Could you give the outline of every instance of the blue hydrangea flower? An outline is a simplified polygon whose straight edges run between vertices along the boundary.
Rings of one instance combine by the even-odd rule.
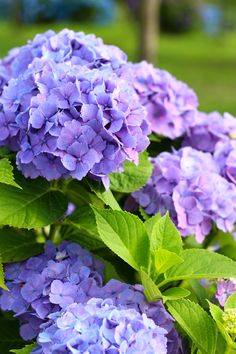
[[[225,232],[229,232],[233,230],[236,219],[236,187],[221,176],[221,167],[210,153],[205,153],[188,147],[184,147],[178,151],[171,153],[164,152],[155,158],[150,159],[154,166],[153,173],[146,185],[140,190],[132,193],[132,196],[139,205],[145,209],[146,213],[151,214],[155,214],[159,211],[163,215],[168,209],[172,219],[175,223],[183,236],[195,234],[197,242],[202,242],[212,227],[212,220],[216,223],[217,227]]]
[[[215,149],[217,143],[221,141],[223,142],[227,141],[235,136],[236,132],[236,122],[235,118],[228,113],[226,113],[222,116],[219,112],[212,112],[208,114],[202,112],[198,112],[193,118],[188,127],[186,133],[183,144],[185,146],[190,146],[198,150],[213,153]]]
[[[186,133],[186,130],[189,124],[194,118],[198,104],[196,94],[187,85],[180,81],[179,81],[166,71],[155,68],[150,64],[144,61],[136,64],[131,63],[125,64],[120,68],[121,76],[132,82],[133,86],[137,93],[142,104],[147,108],[148,114],[148,119],[151,124],[151,128],[153,132],[174,139],[181,136]]]
[[[229,280],[223,279],[219,279],[217,285],[217,291],[215,296],[221,306],[223,307],[229,296],[236,292],[236,280],[234,279]]]
[[[166,337],[167,331],[155,324],[153,320],[149,319],[144,315],[139,314],[135,309],[122,309],[114,305],[111,299],[102,300],[93,298],[89,300],[86,304],[72,304],[61,312],[49,316],[52,321],[44,325],[44,328],[39,335],[37,340],[42,349],[45,354],[54,352],[61,353],[112,353],[117,354],[121,353],[132,354],[140,352],[148,354],[157,353],[163,354],[167,353],[167,339]]]
[[[138,96],[128,82],[118,77],[119,68],[127,61],[125,55],[117,48],[103,44],[102,40],[92,35],[87,35],[63,29],[59,34],[49,31],[42,35],[37,35],[33,41],[9,54],[1,63],[2,83],[0,102],[0,145],[6,145],[17,152],[17,165],[26,177],[34,178],[42,176],[49,180],[72,177],[80,180],[87,175],[95,179],[101,180],[108,186],[108,174],[117,171],[122,171],[125,160],[131,160],[138,164],[138,154],[148,146],[149,142],[147,137],[150,133],[150,128],[146,116],[146,110],[139,101]]]
[[[67,313],[67,307],[79,306],[83,308],[92,298],[101,299],[97,302],[101,304],[103,300],[111,304],[115,309],[137,314],[139,319],[144,318],[151,322],[165,334],[166,342],[169,354],[181,354],[181,340],[174,327],[172,318],[165,309],[161,301],[150,303],[146,302],[142,285],[131,285],[115,280],[111,280],[104,285],[102,279],[103,265],[88,252],[84,250],[77,244],[64,242],[56,249],[49,241],[45,246],[45,252],[39,256],[31,257],[27,261],[9,264],[5,268],[6,283],[10,291],[0,290],[0,308],[5,311],[12,310],[20,321],[20,334],[26,340],[34,338],[40,333],[40,343],[45,340],[45,346],[51,346],[47,339],[50,331],[44,330],[54,324],[54,320],[59,321],[58,314],[62,309]],[[40,353],[40,347],[36,352]]]
[[[23,338],[29,339],[35,337],[35,331],[29,331],[28,327],[32,327],[31,322],[37,318],[40,324],[45,321],[49,313],[57,311],[61,308],[76,301],[83,302],[90,298],[89,293],[95,288],[102,286],[102,279],[103,265],[88,252],[84,250],[77,244],[63,242],[57,249],[50,243],[46,244],[44,253],[36,257],[32,257],[26,261],[18,263],[14,263],[6,265],[5,279],[10,291],[2,291],[0,294],[0,308],[5,311],[13,311],[20,320],[21,324],[21,331]],[[39,326],[34,326],[39,332]],[[34,334],[31,338],[30,332]],[[26,338],[24,333],[28,333]]]

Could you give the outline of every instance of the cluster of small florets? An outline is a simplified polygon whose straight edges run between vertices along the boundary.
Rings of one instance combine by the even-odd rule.
[[[151,177],[146,186],[132,195],[140,206],[144,208],[147,214],[163,213],[169,210],[172,218],[183,236],[195,234],[198,242],[202,242],[204,238],[210,231],[212,227],[212,221],[214,221],[219,229],[226,231],[232,231],[236,220],[236,187],[220,175],[219,166],[210,153],[206,153],[187,147],[185,147],[172,153],[163,152],[156,158],[151,158],[154,169]]]
[[[226,113],[222,116],[219,112],[212,112],[208,114],[203,112],[199,112],[193,116],[192,120],[187,123],[189,123],[184,137],[183,146],[190,146],[198,150],[206,152],[214,153],[216,146],[218,142],[225,142],[232,138],[236,137],[236,121],[234,117],[228,113]]]
[[[0,298],[0,306],[3,311],[13,311],[19,319],[21,323],[20,332],[22,337],[26,340],[34,338],[38,333],[40,324],[46,321],[48,315],[53,312],[58,311],[62,308],[77,301],[85,302],[90,297],[89,293],[91,288],[98,286],[102,286],[103,265],[88,252],[76,244],[64,242],[57,249],[50,243],[46,244],[44,253],[38,256],[33,257],[23,262],[8,264],[5,268],[5,278],[9,291],[2,291]]]
[[[217,289],[215,297],[219,302],[219,304],[223,307],[229,296],[236,292],[236,279],[219,279],[217,283]]]
[[[198,104],[197,97],[193,90],[189,88],[186,84],[178,80],[166,71],[155,68],[150,64],[144,61],[136,64],[129,63],[122,66],[121,71],[121,76],[131,81],[139,97],[142,104],[147,108],[148,114],[148,119],[151,124],[151,128],[153,132],[173,139],[184,135],[189,124],[194,118]]]
[[[36,349],[37,353],[61,352],[66,353],[73,353],[73,350],[81,350],[81,353],[97,348],[98,353],[114,349],[117,354],[129,349],[131,353],[137,352],[137,348],[141,348],[144,353],[155,353],[154,347],[160,348],[160,353],[178,354],[181,347],[180,339],[174,327],[172,318],[166,311],[161,301],[150,304],[146,302],[141,285],[129,285],[116,280],[111,280],[104,286],[103,281],[103,266],[101,262],[96,260],[90,253],[84,250],[77,244],[64,242],[57,248],[48,242],[45,247],[45,252],[41,255],[33,257],[23,262],[6,265],[5,270],[6,284],[10,291],[1,290],[0,297],[0,308],[5,311],[13,311],[21,323],[20,334],[26,340],[37,337],[37,341],[40,347]],[[140,341],[145,334],[146,351]]]
[[[19,168],[25,176],[33,178],[42,176],[49,180],[72,177],[80,180],[87,175],[102,180],[106,183],[108,174],[122,169],[125,160],[138,161],[138,154],[148,146],[149,141],[147,137],[150,131],[145,108],[140,104],[139,99],[132,87],[116,75],[115,71],[125,60],[125,55],[117,48],[104,45],[100,39],[92,36],[65,30],[56,35],[52,32],[37,36],[34,41],[19,49],[12,52],[2,63],[2,93],[0,99],[0,145],[7,145],[17,152],[17,163]],[[4,81],[4,73],[9,73],[8,82]]]
[[[53,353],[102,353],[112,353],[116,354],[123,353],[131,354],[138,353],[158,353],[162,354],[167,353],[167,345],[166,330],[156,325],[153,320],[133,309],[120,309],[114,305],[112,299],[91,299],[85,305],[81,304],[73,304],[60,312],[49,316],[51,320],[45,327],[38,337],[38,342],[41,346],[42,352],[46,354]]]

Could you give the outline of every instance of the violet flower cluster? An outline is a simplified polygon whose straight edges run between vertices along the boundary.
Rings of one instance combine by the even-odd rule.
[[[103,285],[103,264],[77,244],[64,242],[57,248],[50,243],[46,243],[45,252],[38,256],[32,257],[26,261],[6,265],[5,270],[6,284],[10,291],[0,290],[0,308],[5,311],[13,311],[21,323],[20,334],[26,340],[37,337],[38,346],[35,353],[73,353],[77,350],[81,350],[81,353],[91,350],[98,353],[106,352],[113,353],[134,353],[138,348],[145,353],[155,353],[154,347],[160,348],[160,353],[181,354],[181,341],[174,327],[172,318],[166,311],[161,301],[149,304],[145,299],[141,285],[129,285],[116,280],[110,280],[107,284]],[[145,335],[145,343],[141,338]]]
[[[231,295],[236,292],[236,279],[219,279],[218,283],[217,284],[217,289],[216,294],[215,296],[221,306],[224,307],[225,303],[230,295]]]
[[[17,165],[26,177],[34,178],[42,176],[49,180],[70,177],[80,180],[87,175],[96,179],[102,179],[106,186],[108,183],[108,174],[122,169],[125,160],[130,160],[138,163],[138,154],[148,146],[149,142],[147,137],[150,132],[149,124],[146,117],[146,112],[133,88],[122,79],[114,72],[126,61],[125,55],[116,47],[104,45],[101,40],[91,35],[64,30],[57,35],[50,31],[38,36],[27,45],[13,51],[1,63],[1,87],[2,93],[0,99],[0,145],[7,145],[17,152]]]
[[[206,153],[187,147],[171,153],[164,152],[155,158],[150,159],[154,167],[153,173],[145,187],[138,191],[132,193],[132,196],[140,206],[144,208],[147,214],[155,214],[159,212],[163,215],[168,209],[172,218],[183,236],[195,234],[197,242],[202,242],[207,234],[211,231],[212,226],[212,222],[215,222],[218,228],[226,232],[232,231],[236,220],[236,186],[228,181],[220,175],[220,169],[218,164],[210,153]]]
[[[85,305],[81,304],[72,304],[59,313],[54,313],[48,317],[52,320],[45,325],[43,330],[38,337],[38,342],[42,347],[36,353],[43,353],[47,354],[52,353],[95,353],[99,354],[106,353],[112,353],[116,354],[123,353],[129,354],[140,353],[153,353],[167,354],[167,345],[166,330],[156,325],[154,321],[141,314],[133,309],[121,309],[113,305],[112,299],[91,299]]]
[[[197,97],[193,90],[189,88],[186,84],[178,80],[166,71],[155,68],[150,64],[144,61],[136,64],[131,63],[125,64],[121,67],[121,77],[122,77],[131,82],[139,97],[142,104],[147,108],[148,114],[148,119],[151,124],[151,128],[153,132],[173,139],[182,136],[186,133],[189,123],[193,121],[197,111],[198,102]]]
[[[212,112],[208,114],[203,112],[199,112],[194,115],[192,119],[189,123],[186,132],[183,143],[183,146],[190,146],[196,149],[201,151],[214,153],[216,146],[218,142],[225,142],[236,137],[236,121],[234,117],[228,113],[226,113],[222,116],[219,112]]]

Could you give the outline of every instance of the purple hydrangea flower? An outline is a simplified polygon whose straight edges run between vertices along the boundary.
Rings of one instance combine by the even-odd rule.
[[[223,307],[229,296],[235,292],[236,292],[236,286],[235,279],[233,280],[228,280],[220,279],[217,285],[217,290],[216,295],[215,295],[221,306]]]
[[[193,118],[188,127],[185,138],[183,144],[185,146],[190,146],[198,150],[209,152],[214,152],[216,144],[220,141],[227,141],[236,134],[236,121],[234,117],[227,113],[226,112],[223,116],[217,112],[213,112],[208,114],[202,112],[198,112]]]
[[[217,143],[214,153],[214,158],[217,164],[219,165],[220,169],[221,175],[234,184],[236,184],[236,141],[232,140],[229,140],[224,142],[222,141]]]
[[[122,66],[121,70],[121,76],[132,82],[134,88],[139,96],[141,103],[147,108],[148,114],[148,118],[151,124],[151,128],[153,132],[163,135],[172,139],[182,136],[186,131],[189,124],[194,118],[198,104],[197,98],[194,92],[187,85],[180,81],[179,81],[167,72],[156,68],[144,61],[143,62],[136,64],[129,63]]]
[[[87,69],[83,67],[79,70],[66,64],[57,64],[44,59],[35,59],[28,70],[18,79],[11,79],[4,89],[0,99],[3,109],[1,121],[3,126],[1,139],[5,145],[10,140],[9,145],[12,146],[11,139],[17,140],[17,163],[19,168],[25,176],[33,178],[42,176],[49,180],[72,177],[80,180],[87,175],[106,180],[109,173],[122,170],[124,161],[128,159],[138,163],[138,154],[146,148],[149,142],[147,136],[150,132],[145,110],[139,102],[138,97],[131,87],[109,70]],[[9,118],[12,132],[9,127]]]
[[[84,308],[89,300],[93,298],[100,299],[97,303],[101,304],[103,300],[112,304],[113,308],[124,311],[130,311],[137,314],[138,318],[144,318],[151,322],[165,333],[165,340],[169,354],[181,354],[181,341],[174,327],[172,318],[165,309],[161,301],[153,303],[148,303],[145,298],[142,286],[125,284],[117,280],[111,280],[103,286],[102,277],[103,265],[98,261],[88,252],[82,249],[78,244],[63,242],[57,249],[50,243],[45,244],[45,252],[41,255],[29,258],[27,261],[6,265],[6,272],[5,273],[6,283],[10,291],[1,290],[0,295],[0,308],[5,311],[12,310],[19,319],[21,324],[20,329],[21,336],[26,340],[34,338],[40,333],[40,343],[44,349],[43,341],[47,347],[53,345],[48,342],[48,335],[52,332],[45,329],[52,325],[54,320],[60,321],[57,313],[63,309],[67,313],[67,307],[80,306]],[[66,347],[60,344],[58,350]],[[70,320],[70,314],[67,319]]]
[[[147,214],[164,213],[169,210],[171,217],[183,236],[195,234],[197,242],[202,242],[207,234],[211,231],[213,220],[218,228],[226,232],[232,231],[236,220],[236,187],[220,175],[220,166],[210,153],[206,153],[187,147],[185,147],[172,153],[162,153],[156,158],[150,159],[154,166],[153,173],[146,185],[140,190],[132,193],[132,196],[139,205],[144,208]]]
[[[80,180],[87,175],[95,179],[101,180],[108,186],[108,173],[122,171],[125,160],[131,160],[138,164],[138,154],[144,150],[149,143],[148,136],[150,129],[146,116],[146,112],[132,86],[126,81],[118,77],[119,69],[126,61],[124,53],[114,46],[105,45],[102,40],[92,35],[86,35],[81,32],[77,33],[68,30],[64,30],[56,34],[51,30],[42,35],[38,35],[26,45],[13,51],[1,61],[0,66],[1,93],[0,100],[0,145],[7,145],[17,153],[17,165],[26,177],[34,178],[42,176],[49,180],[72,177]]]
[[[46,244],[44,253],[38,256],[31,258],[24,262],[6,265],[6,283],[10,290],[0,292],[0,308],[5,311],[9,310],[13,311],[20,320],[22,329],[21,331],[23,338],[30,339],[38,335],[33,330],[34,336],[29,338],[30,332],[27,328],[34,326],[31,322],[35,319],[39,320],[40,324],[45,321],[49,313],[55,312],[68,305],[77,301],[84,302],[90,298],[89,294],[93,288],[102,286],[102,279],[103,265],[88,252],[84,250],[77,244],[63,242],[57,249],[50,243]],[[23,335],[28,331],[27,338]],[[38,332],[40,326],[36,326]]]
[[[125,353],[130,354],[139,353],[158,353],[163,354],[167,353],[167,345],[166,330],[156,325],[153,320],[149,319],[144,315],[140,315],[135,309],[123,309],[114,305],[111,299],[102,300],[93,298],[89,300],[85,305],[79,304],[72,304],[60,313],[55,313],[50,316],[51,320],[40,333],[37,340],[42,349],[45,354],[54,352],[61,353],[108,353]]]

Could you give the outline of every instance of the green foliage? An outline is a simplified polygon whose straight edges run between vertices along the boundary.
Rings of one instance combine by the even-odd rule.
[[[137,165],[128,161],[125,162],[124,167],[124,173],[114,173],[110,174],[110,186],[112,190],[119,192],[126,193],[130,193],[143,187],[146,183],[150,176],[152,172],[153,166],[149,160],[148,161],[148,156],[146,152],[139,155],[139,164]]]
[[[61,192],[56,190],[51,187],[50,183],[43,179],[31,180],[22,177],[17,179],[22,188],[23,189],[16,188],[12,186],[4,184],[0,184],[1,193],[0,194],[0,225],[7,225],[22,228],[34,228],[46,226],[58,220],[65,212],[67,208],[67,201],[65,197]]]
[[[64,239],[68,239],[78,243],[82,246],[90,250],[95,250],[104,247],[104,243],[100,239],[96,225],[96,221],[95,218],[94,213],[91,207],[87,205],[79,207],[74,213],[65,219],[64,223],[66,226],[62,235]]]
[[[236,308],[236,292],[235,292],[229,296],[224,306],[224,309]]]
[[[27,345],[24,347],[20,349],[13,349],[9,351],[16,354],[30,354],[32,352],[33,348],[34,348],[38,345],[34,344],[31,344]]]
[[[2,228],[0,231],[0,255],[3,263],[15,262],[24,260],[30,257],[38,254],[43,251],[43,244],[36,243],[35,236],[32,232],[28,232],[25,230],[16,230],[8,228]]]
[[[189,300],[181,299],[182,300],[170,301],[167,302],[168,309],[171,314],[191,339],[199,350],[205,354],[216,354],[217,334],[217,330],[213,320],[199,305]]]
[[[0,353],[3,354],[8,354],[10,349],[15,348],[20,348],[24,347],[25,343],[19,334],[19,324],[18,320],[12,318],[8,318],[0,317]]]
[[[152,279],[145,271],[143,268],[144,267],[141,267],[140,272],[141,281],[143,285],[144,289],[144,293],[146,297],[149,302],[153,302],[157,300],[162,298],[162,296],[161,292],[158,287]]]
[[[157,274],[161,274],[166,272],[169,269],[173,267],[173,266],[181,263],[184,262],[183,258],[179,257],[176,253],[168,251],[169,250],[163,249],[157,249],[155,253],[155,265]]]
[[[95,214],[97,227],[98,229],[99,235],[103,242],[115,253],[134,268],[139,271],[140,266],[147,268],[149,261],[149,239],[142,221],[136,216],[127,212],[121,211],[116,211],[93,208]]]
[[[0,160],[0,183],[7,184],[18,188],[22,188],[15,182],[13,171],[13,168],[9,160],[10,159],[4,158]]]
[[[224,278],[236,277],[236,263],[230,259],[222,255],[207,250],[199,249],[187,249],[180,254],[184,261],[183,263],[176,265],[166,272],[166,280],[162,282],[162,285],[168,282],[173,281],[184,279],[216,278]]]
[[[5,289],[3,290],[8,290],[8,289],[5,284],[4,277],[4,272],[1,257],[0,259],[0,288]]]
[[[218,329],[223,337],[225,339],[226,343],[230,344],[232,343],[232,339],[231,338],[225,329],[223,325],[223,312],[220,307],[208,301],[210,312],[218,328]]]
[[[182,240],[180,234],[175,226],[171,220],[168,213],[166,213],[163,217],[159,218],[152,228],[151,239],[151,248],[154,252],[157,248],[162,248],[174,253],[179,254],[181,253],[182,249]]]
[[[105,190],[103,185],[102,184],[102,183],[91,181],[88,182],[88,183],[91,189],[99,199],[100,199],[108,206],[112,209],[115,210],[121,210],[121,209],[118,203],[114,197],[111,191],[112,190]]]

